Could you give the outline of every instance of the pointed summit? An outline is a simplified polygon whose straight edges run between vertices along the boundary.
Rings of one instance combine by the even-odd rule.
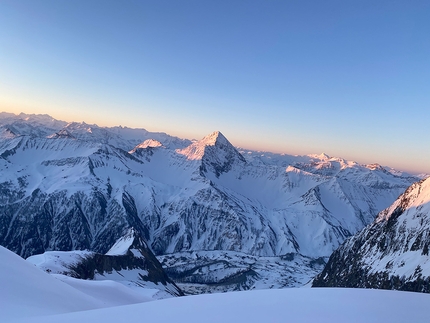
[[[157,147],[161,147],[164,145],[161,142],[153,139],[147,139],[142,143],[135,147],[138,148],[145,148],[150,147],[154,148]]]
[[[332,157],[327,154],[323,152],[324,153],[318,154],[314,154],[308,155],[311,157],[315,159],[318,159],[322,161],[326,161],[332,158]]]
[[[210,170],[218,177],[223,173],[228,172],[233,166],[236,163],[244,164],[246,162],[244,158],[220,131],[216,131],[202,139],[193,143],[189,146],[181,150],[177,150],[178,153],[186,156],[188,160],[201,160],[202,164],[201,168],[204,173],[206,173]]]
[[[128,152],[131,154],[138,152],[142,152],[140,151],[146,149],[151,148],[149,149],[154,148],[163,147],[163,144],[160,142],[156,140],[152,139],[148,139],[134,147],[133,149]]]
[[[207,152],[207,147],[214,146],[224,149],[235,150],[233,146],[227,139],[220,131],[216,131],[206,136],[202,139],[193,143],[187,147],[181,150],[176,151],[179,153],[186,156],[190,160],[201,160]]]
[[[144,249],[144,250],[148,248],[146,244],[141,237],[137,233],[134,228],[130,228],[126,233],[126,234],[119,238],[111,248],[105,255],[113,256],[120,255],[124,255],[128,254],[131,250],[135,250],[138,252],[131,252],[135,257],[143,254],[138,250]]]
[[[219,131],[214,131],[214,132],[206,136],[201,140],[198,142],[203,143],[207,146],[212,146],[218,144],[227,144],[227,143],[231,145],[230,143],[224,135]]]

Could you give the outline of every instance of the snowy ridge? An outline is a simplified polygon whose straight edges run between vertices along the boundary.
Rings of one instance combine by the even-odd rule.
[[[253,323],[265,320],[271,322],[285,321],[287,314],[288,320],[296,322],[354,322],[358,323],[381,322],[401,323],[406,322],[423,323],[428,322],[428,306],[430,295],[424,294],[375,290],[347,289],[314,289],[310,288],[254,291],[192,296],[147,302],[148,298],[112,281],[85,281],[59,275],[48,275],[16,255],[0,246],[0,286],[0,296],[2,309],[0,313],[0,321],[11,323],[41,323],[60,322],[65,323],[88,322],[99,322],[138,321],[144,317],[146,321],[153,321],[169,323],[177,321],[198,322],[242,322]]]
[[[334,323],[349,322],[358,323],[381,322],[402,323],[406,322],[423,323],[428,322],[428,313],[426,309],[430,296],[423,294],[375,290],[331,289],[317,289],[303,288],[301,289],[266,290],[192,296],[139,304],[57,315],[34,317],[25,317],[19,322],[34,323],[46,323],[57,322],[68,323],[101,321],[108,323],[122,321],[131,322],[141,320],[143,316],[147,321],[156,321],[161,323],[182,322],[196,323],[201,322],[215,323],[222,322],[228,323],[282,322],[289,321],[299,323],[319,322],[326,323]],[[22,318],[22,314],[17,314],[18,318]],[[408,303],[406,311],[404,305]]]
[[[57,120],[47,115],[22,114],[17,115],[10,113],[0,112],[0,128],[2,131],[9,130],[1,138],[5,136],[21,136],[44,137],[54,138],[68,136],[87,141],[108,144],[128,151],[137,145],[149,139],[157,140],[167,147],[174,149],[178,148],[182,148],[192,143],[188,140],[181,139],[162,133],[149,132],[144,129],[134,129],[120,126],[116,127],[100,127],[96,125],[74,122],[69,123]]]
[[[106,254],[107,255],[113,255],[111,256],[120,255],[124,255],[128,252],[132,245],[135,239],[135,232],[133,228],[131,228],[127,233],[116,242]],[[145,246],[146,248],[146,243]]]
[[[132,289],[141,294],[143,288],[145,296],[151,295],[153,299],[165,298],[183,295],[182,291],[171,281],[165,273],[161,265],[135,230],[132,227],[124,236],[119,239],[105,255],[87,251],[52,251],[46,252],[40,255],[31,256],[27,260],[37,266],[44,271],[53,274],[57,274],[64,275],[84,280],[109,281],[114,281]],[[68,283],[79,284],[79,282],[72,280],[67,280]]]
[[[430,178],[414,184],[409,188],[389,207],[380,213],[373,223],[345,242],[330,258],[329,262],[324,270],[315,280],[314,286],[332,286],[363,287],[406,290],[426,292],[430,292],[429,284],[430,280],[430,258],[429,254],[430,240]]]

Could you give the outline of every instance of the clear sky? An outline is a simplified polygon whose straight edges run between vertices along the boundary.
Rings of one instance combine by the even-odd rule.
[[[9,112],[46,113],[65,121],[83,121],[104,126],[120,125],[164,132],[184,138],[199,139],[215,130],[220,130],[234,145],[254,149],[295,154],[325,153],[364,163],[378,163],[409,171],[430,173],[430,1],[365,0],[229,1],[170,1],[14,0],[0,0],[0,110]]]

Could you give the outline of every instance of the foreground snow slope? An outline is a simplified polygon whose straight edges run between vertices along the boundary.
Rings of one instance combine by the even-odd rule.
[[[374,290],[350,289],[306,288],[298,289],[266,290],[200,295],[176,298],[130,305],[117,306],[138,301],[126,287],[110,282],[97,282],[95,289],[92,281],[77,280],[66,278],[68,285],[41,271],[21,258],[0,246],[0,322],[17,323],[39,323],[60,322],[64,323],[99,322],[169,322],[224,322],[246,323],[261,322],[351,322],[393,322],[428,322],[428,304],[430,304],[430,294]]]
[[[17,322],[40,323],[60,322],[65,323],[90,322],[157,322],[161,323],[184,322],[190,323],[197,322],[235,323],[288,322],[325,322],[336,323],[353,322],[374,323],[388,322],[392,323],[409,322],[420,323],[428,322],[429,318],[427,309],[430,302],[430,295],[415,293],[375,290],[345,289],[303,289],[265,290],[191,296],[157,301],[146,303],[58,315],[42,317],[29,317]]]
[[[0,303],[0,321],[5,322],[10,318],[17,315],[24,316],[29,316],[55,314],[59,313],[93,309],[102,307],[102,303],[96,299],[86,295],[43,272],[10,251],[0,246],[0,278],[1,282]]]
[[[80,280],[58,275],[57,278],[44,272],[7,249],[0,247],[0,322],[9,322],[16,317],[32,317],[87,310],[105,307],[136,303],[150,300],[150,297],[138,293],[116,282],[97,282]]]

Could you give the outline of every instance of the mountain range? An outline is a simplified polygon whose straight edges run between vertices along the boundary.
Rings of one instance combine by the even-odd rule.
[[[300,156],[252,151],[234,147],[221,132],[216,131],[200,140],[181,139],[167,134],[123,127],[101,127],[84,123],[66,123],[45,115],[33,115],[0,113],[0,244],[25,258],[51,251],[89,250],[103,255],[131,228],[146,243],[184,291],[191,293],[212,290],[226,290],[301,286],[323,269],[326,260],[339,245],[374,220],[376,214],[390,206],[418,177],[376,164],[364,165],[323,154]]]

